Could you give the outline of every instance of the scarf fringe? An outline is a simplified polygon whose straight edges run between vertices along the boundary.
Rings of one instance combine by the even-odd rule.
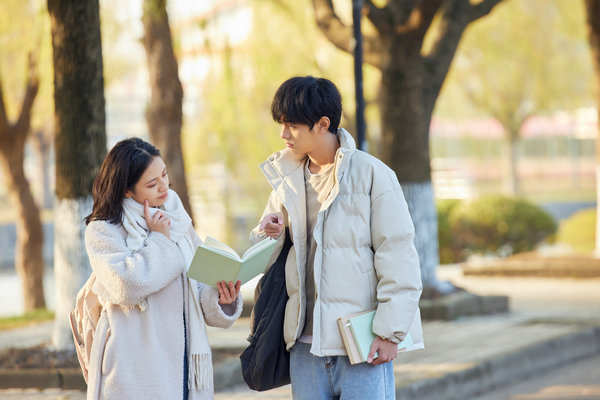
[[[148,302],[147,297],[146,297],[137,305],[142,312],[146,311],[148,307]]]
[[[211,353],[205,353],[203,354],[191,354],[189,362],[188,388],[192,389],[194,386],[196,390],[203,389],[207,389],[211,380],[213,374],[212,367]]]

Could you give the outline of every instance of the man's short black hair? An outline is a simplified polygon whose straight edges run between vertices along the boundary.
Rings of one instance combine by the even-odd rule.
[[[333,82],[324,78],[316,78],[309,75],[304,77],[293,77],[284,82],[277,90],[274,96],[271,108],[273,119],[277,122],[299,123],[308,125],[310,129],[324,116],[328,117],[330,121],[329,131],[335,134],[340,122],[342,110],[341,94]]]

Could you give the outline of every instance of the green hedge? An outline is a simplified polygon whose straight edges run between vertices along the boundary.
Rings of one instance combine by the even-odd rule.
[[[438,202],[438,211],[440,250],[440,259],[442,263],[463,261],[468,255],[475,253],[506,255],[531,250],[544,239],[550,238],[556,233],[557,225],[550,215],[539,207],[522,199],[511,198],[502,196],[485,196],[470,201]]]
[[[460,204],[460,200],[448,199],[437,201],[438,223],[438,230],[439,250],[440,262],[443,264],[447,264],[456,262],[460,260],[460,256],[452,245],[453,233],[450,224],[450,214],[455,207]]]
[[[596,209],[594,208],[578,211],[567,219],[561,222],[558,229],[556,241],[570,245],[576,252],[590,252],[594,250],[595,246],[596,214]]]

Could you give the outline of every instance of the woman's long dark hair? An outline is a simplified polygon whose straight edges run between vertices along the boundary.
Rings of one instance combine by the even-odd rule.
[[[94,181],[92,192],[93,198],[93,212],[85,218],[86,225],[95,220],[103,220],[120,225],[122,216],[122,204],[127,191],[132,190],[154,157],[160,156],[160,151],[149,143],[139,138],[130,138],[118,142],[107,154]]]

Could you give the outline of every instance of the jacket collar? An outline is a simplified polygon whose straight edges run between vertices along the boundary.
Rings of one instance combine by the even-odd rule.
[[[298,157],[287,148],[272,155],[260,165],[265,176],[271,185],[274,191],[279,197],[293,220],[300,221],[300,225],[304,230],[305,224],[305,196],[304,173],[304,164],[306,157]],[[339,128],[337,134],[340,146],[336,152],[334,186],[331,192],[322,205],[321,210],[328,208],[339,192],[339,184],[349,164],[350,157],[356,149],[354,140],[350,134],[343,128]]]
[[[307,156],[297,157],[290,149],[286,149],[273,153],[266,161],[261,164],[261,168],[266,177],[272,185],[275,180],[282,179],[290,175],[299,168],[303,166]],[[335,155],[338,159],[336,162],[336,174],[340,179],[340,175],[345,169],[347,162],[342,162],[344,159],[349,158],[356,149],[355,141],[351,135],[343,128],[338,128],[337,135],[340,145]]]

